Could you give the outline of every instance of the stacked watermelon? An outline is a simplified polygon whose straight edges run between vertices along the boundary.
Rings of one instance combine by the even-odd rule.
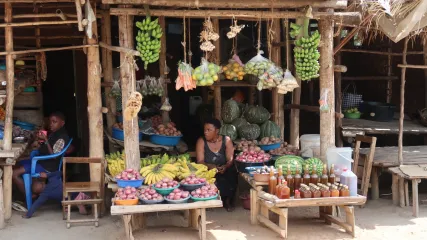
[[[285,155],[276,159],[275,163],[275,167],[277,170],[281,166],[284,172],[285,175],[286,173],[288,168],[288,164],[290,166],[291,174],[294,175],[295,175],[297,168],[301,174],[302,172],[302,167],[304,163],[304,161],[301,157],[293,155]]]
[[[316,168],[316,171],[318,175],[323,171],[323,169],[324,163],[318,158],[309,158],[304,161],[304,168],[306,164],[307,166],[308,164],[308,169],[310,174],[312,174],[313,166],[317,167]]]

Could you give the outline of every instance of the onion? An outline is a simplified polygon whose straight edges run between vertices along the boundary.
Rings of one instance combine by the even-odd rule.
[[[129,168],[125,170],[127,171],[125,172],[132,173],[135,171],[133,169]]]
[[[136,192],[136,188],[132,187],[131,190],[132,193],[135,193]]]
[[[126,189],[124,193],[127,195],[131,194],[133,192],[129,189],[127,189],[127,191]]]

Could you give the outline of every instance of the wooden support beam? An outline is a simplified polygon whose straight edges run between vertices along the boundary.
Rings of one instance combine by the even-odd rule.
[[[215,85],[214,90],[214,114],[215,118],[221,120],[222,99],[221,92],[221,87]],[[219,65],[221,60],[220,55],[220,37],[218,40],[214,42],[215,48],[213,52],[212,53],[212,57],[215,61],[215,63]],[[214,30],[218,34],[220,29],[219,24],[219,19],[215,18],[216,19],[212,19],[213,26]],[[218,78],[218,84],[220,80]]]
[[[161,46],[159,56],[159,72],[160,76],[164,78],[164,80],[166,80],[165,70],[166,62],[166,51],[167,53],[166,36],[168,34],[162,34],[160,41]],[[162,96],[162,103],[164,103],[166,99],[167,97],[168,99],[168,85],[166,81],[164,81],[163,88],[164,93]],[[166,29],[166,22],[165,17],[161,16],[160,18],[159,16],[159,24],[161,28],[164,32]],[[162,118],[163,122],[165,122],[170,120],[169,112],[166,111],[162,111]],[[184,34],[186,34],[185,31]]]
[[[406,69],[404,68],[420,69],[427,69],[427,65],[419,65],[403,64],[398,64],[398,67],[401,68]]]
[[[39,49],[26,50],[18,51],[13,51],[7,52],[9,51],[4,52],[0,52],[0,56],[2,55],[6,55],[10,54],[13,55],[17,55],[33,53],[45,52],[52,51],[59,51],[66,50],[79,49],[93,47],[98,47],[98,45],[87,44],[87,45],[70,46],[64,47],[47,48]]]
[[[335,121],[334,117],[335,109],[334,74],[333,67],[333,21],[330,19],[323,19],[319,21],[319,29],[321,36],[323,44],[320,48],[320,76],[319,85],[321,94],[325,91],[327,91],[327,97],[326,101],[329,107],[329,110],[320,112],[320,157],[323,161],[327,162],[326,155],[327,148],[335,146]]]
[[[338,113],[342,113],[342,76],[341,71],[335,71],[334,72],[334,81],[335,87],[336,103],[335,108]],[[342,119],[340,118],[336,118],[335,127],[335,132],[336,142],[338,147],[342,147],[343,146],[343,142],[341,130],[342,124]],[[341,63],[341,52],[339,52],[335,55],[334,70],[335,70],[335,66],[340,65]],[[338,36],[334,38],[335,45],[339,45],[340,41],[340,37],[338,34]]]
[[[279,11],[275,12],[269,11],[259,11],[237,10],[168,10],[157,10],[153,9],[149,11],[151,16],[159,16],[180,18],[184,17],[191,18],[204,18],[208,16],[212,18],[223,18],[228,19],[232,17],[239,19],[257,20],[262,19],[266,20],[271,19],[284,19],[282,18],[294,19],[304,17],[306,13],[295,11]],[[330,18],[337,20],[345,19],[349,22],[355,22],[360,23],[361,19],[360,13],[356,12],[339,12],[335,13],[321,12],[313,12],[313,19]],[[109,11],[111,15],[134,15],[145,16],[147,12],[143,9],[131,8],[113,8]]]
[[[87,38],[87,43],[92,46],[87,48],[87,62],[88,86],[87,90],[88,104],[89,139],[89,156],[93,158],[104,158],[103,129],[102,103],[101,92],[101,76],[102,70],[100,63],[99,49],[96,45],[98,41],[97,23],[96,19],[92,24],[92,38]],[[101,176],[101,163],[90,163],[90,177],[91,181],[100,181],[105,176]],[[92,9],[97,9],[94,5]]]
[[[107,44],[103,42],[99,42],[99,46],[107,49],[111,51],[119,52],[123,53],[130,54],[133,56],[140,56],[140,52],[132,49],[131,48],[127,48],[115,46],[111,46],[110,44]]]
[[[138,120],[136,116],[135,118],[128,120],[124,119],[123,123],[124,131],[124,139],[126,159],[126,168],[140,169],[139,135]],[[121,64],[120,66],[122,94],[122,103],[124,108],[131,92],[135,91],[136,80],[135,77],[135,71],[131,64],[133,64],[133,56],[130,56],[124,53],[120,53],[120,60]],[[129,48],[133,47],[133,16],[118,16],[119,24],[119,43],[121,47]]]
[[[424,55],[423,57],[424,65],[427,65],[427,40],[424,40],[423,47],[423,51]],[[425,79],[424,80],[425,85],[424,88],[427,89],[427,69],[425,69],[424,72]],[[425,92],[425,105],[423,106],[427,107],[427,91],[423,91]]]
[[[84,29],[82,22],[83,19],[81,3],[80,0],[74,0],[76,8],[77,18],[78,27],[79,31],[83,31]]]
[[[352,29],[345,38],[341,40],[340,44],[335,47],[333,51],[334,55],[335,54],[343,48],[354,36],[359,30],[361,26],[364,26],[369,23],[369,18],[370,20],[372,16],[371,15],[367,15],[362,21],[359,26]]]
[[[36,48],[40,49],[41,47],[41,41],[40,39],[41,31],[39,26],[36,26],[35,31],[35,40]],[[41,68],[36,68],[36,84],[41,86],[42,78],[41,80],[42,76]],[[43,60],[42,59],[41,54],[38,54],[34,57],[36,57],[36,65],[40,63],[41,65]],[[36,14],[39,12],[39,8],[35,6],[35,10]],[[43,88],[39,87],[37,89],[38,92],[41,92]],[[35,21],[39,21],[39,18],[36,18]]]
[[[79,22],[76,20],[66,20],[64,21],[47,21],[31,22],[27,22],[11,23],[13,22],[7,23],[0,23],[0,28],[9,27],[19,27],[30,26],[49,25],[57,25],[70,24],[74,24]]]
[[[388,77],[392,77],[392,56],[390,55],[392,51],[392,47],[390,42],[390,48],[389,46],[388,51],[389,55],[387,57],[387,75]],[[386,94],[386,101],[387,103],[391,103],[392,95],[392,80],[394,79],[388,79],[387,83]],[[396,78],[397,80],[397,77]]]
[[[407,68],[403,67],[401,71],[401,77],[400,98],[400,109],[399,124],[398,145],[398,160],[399,166],[402,166],[403,162],[403,125],[405,114],[404,116],[405,92],[406,72]],[[409,37],[406,37],[404,41],[404,45],[402,61],[402,66],[410,66],[405,64],[407,64],[407,58],[406,54],[408,46]],[[427,70],[427,66],[423,66],[426,67]]]
[[[7,151],[12,149],[13,112],[15,84],[14,83],[14,60],[12,54],[6,54],[6,105],[5,109],[6,113],[4,126],[3,149]],[[4,218],[7,220],[11,218],[12,212],[12,167],[12,165],[4,166],[4,172],[3,179],[4,187],[3,191],[4,199]],[[5,28],[5,49],[8,53],[13,51],[13,28],[9,26]],[[5,11],[5,20],[6,24],[12,22],[12,3],[4,3]]]
[[[82,36],[76,35],[71,35],[65,36],[67,35],[53,36],[41,36],[39,35],[38,39],[43,40],[47,40],[66,39],[82,39],[86,36],[80,35]],[[37,36],[16,36],[16,35],[12,38],[15,40],[30,40],[37,39]],[[0,38],[4,38],[5,37],[4,35],[0,35]],[[35,30],[40,29],[39,27],[36,27]]]
[[[307,111],[312,112],[320,112],[320,108],[317,106],[300,105],[296,104],[286,104],[284,107],[287,109],[298,109]],[[339,112],[335,112],[335,118],[338,119],[344,118],[344,116],[343,114]]]
[[[400,53],[393,53],[390,51],[385,52],[385,51],[364,50],[362,49],[340,49],[339,51],[343,52],[358,53],[362,53],[378,55],[393,56],[401,56],[404,54]],[[422,51],[409,51],[408,50],[407,55],[427,55],[427,53],[426,53]]]
[[[280,128],[280,135],[283,140],[284,134],[284,130],[285,126],[284,121],[284,95],[278,93],[278,89],[274,88],[272,91],[272,109],[273,115],[272,113],[273,120]],[[281,33],[282,31],[281,26],[280,19],[276,19],[268,23],[272,24],[271,28],[274,33],[272,37],[271,42],[279,42],[281,39]],[[281,47],[276,47],[272,43],[271,49],[271,53],[270,60],[274,62],[278,66],[282,66]]]
[[[389,81],[396,80],[400,79],[396,76],[362,76],[354,77],[348,76],[344,76],[343,75],[342,80],[347,81],[366,81],[364,80],[371,81],[380,81],[384,80]]]
[[[4,205],[3,191],[2,174],[2,170],[0,167],[0,231],[2,228],[3,230],[5,226]]]
[[[102,3],[107,4],[126,4],[143,5],[145,4],[153,6],[170,7],[195,8],[242,8],[240,9],[249,8],[300,8],[305,7],[309,5],[315,8],[323,8],[346,9],[348,2],[347,0],[333,0],[317,1],[301,0],[295,1],[291,0],[271,1],[248,0],[240,1],[216,0],[217,1],[205,0],[192,1],[172,0],[102,0]],[[31,1],[29,0],[22,0],[25,1]]]
[[[337,62],[336,60],[335,63],[336,65],[334,65],[334,72],[343,73],[347,72],[347,67],[343,65],[341,65],[337,64]],[[339,62],[341,62],[340,60]]]
[[[114,80],[113,77],[112,54],[112,50],[107,48],[101,48],[101,54],[103,74],[103,83],[109,83],[113,84]],[[112,86],[107,86],[104,90],[106,98],[106,107],[110,110],[106,113],[107,127],[107,131],[110,135],[112,132],[112,127],[116,121],[116,97],[109,97],[109,93],[111,92]],[[102,15],[101,22],[101,41],[107,45],[112,45],[111,32],[111,18],[108,11],[104,11],[100,14]],[[115,145],[110,141],[109,148],[110,152],[115,151]],[[105,5],[101,5],[102,9],[108,10],[109,7]]]

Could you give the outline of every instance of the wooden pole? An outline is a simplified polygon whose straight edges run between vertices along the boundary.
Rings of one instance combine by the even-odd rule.
[[[335,85],[336,105],[336,111],[340,113],[342,112],[342,89],[341,72],[334,71],[334,75]],[[341,130],[342,124],[342,120],[341,118],[337,118],[335,124],[335,130],[337,146],[342,147],[343,146],[343,142]],[[335,63],[334,61],[335,66],[338,65],[342,64],[341,61],[341,52],[338,52],[335,56]],[[340,41],[340,37],[339,35],[334,39],[335,45],[339,45]]]
[[[256,20],[280,19],[285,18],[294,19],[304,17],[306,13],[295,11],[279,11],[275,12],[269,11],[258,11],[236,10],[177,10],[167,9],[163,10],[157,9],[159,10],[150,10],[150,16],[159,16],[180,18],[184,17],[191,18],[203,18],[207,17],[216,18],[223,18],[228,19],[232,17],[237,19]],[[319,19],[327,17],[335,19],[339,21],[342,20],[348,22],[353,22],[360,23],[361,17],[359,12],[338,12],[334,13],[322,12],[312,12],[313,18],[315,19]],[[147,12],[143,9],[139,9],[113,8],[109,11],[111,15],[140,15],[145,16]]]
[[[121,47],[113,46],[110,44],[105,43],[103,42],[99,42],[99,46],[103,48],[105,48],[111,51],[120,52],[132,55],[133,56],[140,56],[140,52],[132,49]]]
[[[37,26],[35,28],[35,36],[36,48],[40,49],[41,47],[40,32],[40,28],[41,27]],[[36,82],[39,87],[37,89],[38,93],[42,91],[41,86],[41,74],[43,74],[39,71],[42,70],[38,67],[37,66],[36,73]],[[34,57],[36,57],[36,65],[39,64],[41,65],[42,57],[41,59],[41,54],[38,54]],[[39,11],[39,7],[35,7],[35,12],[37,15]],[[35,21],[39,21],[39,18],[36,18]]]
[[[106,102],[106,107],[110,110],[106,113],[107,127],[107,132],[111,135],[112,131],[112,127],[116,121],[116,97],[110,97],[109,94],[112,88],[111,86],[105,86],[104,90]],[[113,84],[114,80],[113,79],[112,52],[111,49],[106,48],[102,48],[101,52],[102,56],[103,82]],[[111,18],[108,11],[104,11],[100,14],[102,15],[101,22],[101,41],[108,45],[112,45],[111,34]],[[109,147],[110,152],[116,151],[114,144],[110,142]],[[109,7],[106,5],[101,5],[101,9],[108,10]]]
[[[166,55],[167,51],[166,38],[166,34],[163,34],[160,40],[161,48],[160,47],[159,60],[159,68],[160,76],[165,80],[166,80],[165,68],[166,66]],[[162,98],[162,103],[164,103],[166,99],[167,97],[168,99],[168,84],[166,81],[163,84],[163,88],[164,92]],[[166,22],[165,17],[161,16],[160,18],[159,16],[159,24],[161,28],[162,28],[164,32],[166,29]],[[162,118],[163,122],[169,121],[170,119],[169,112],[165,111],[162,111]],[[184,31],[183,34],[187,34]]]
[[[335,54],[339,51],[353,38],[355,34],[359,31],[360,27],[364,26],[369,23],[369,19],[371,18],[371,15],[369,15],[365,17],[360,24],[360,26],[353,28],[343,40],[342,39],[339,45],[338,45],[334,48],[333,53]]]
[[[2,174],[1,174],[0,175],[0,230],[5,228],[5,224],[4,208],[3,191]],[[0,173],[2,172],[1,167],[0,169]]]
[[[16,55],[34,53],[44,52],[53,51],[57,51],[68,50],[85,48],[92,47],[98,47],[98,45],[90,44],[88,44],[86,45],[70,46],[64,47],[46,48],[40,49],[36,49],[17,51],[10,51],[0,52],[0,56],[3,55],[8,55],[8,54],[12,55]]]
[[[284,134],[284,130],[285,126],[284,119],[284,95],[278,93],[278,89],[274,88],[272,92],[272,99],[273,117],[274,121],[280,128],[281,137],[283,140]],[[281,47],[275,47],[273,43],[281,41],[281,32],[282,32],[280,19],[276,19],[272,21],[272,25],[271,27],[274,34],[272,37],[272,42],[271,60],[278,66],[282,66],[281,51]]]
[[[300,110],[298,109],[293,109],[291,110],[290,123],[290,142],[292,146],[299,148],[299,138],[300,133],[299,129],[300,125]],[[295,88],[292,94],[292,104],[300,105],[301,91],[302,87],[301,80],[300,78],[296,77],[297,82],[300,87],[299,88]],[[304,21],[303,19],[297,19],[296,22],[297,25],[303,25]],[[301,31],[299,36],[297,37],[301,37],[303,33],[302,32],[304,31]],[[294,76],[296,76],[295,72],[294,71]]]
[[[101,88],[101,69],[99,51],[98,47],[96,45],[98,41],[97,24],[96,19],[92,24],[92,29],[93,33],[92,38],[87,38],[87,43],[94,46],[87,47],[87,55],[88,87],[87,91],[88,101],[88,111],[89,133],[89,156],[96,158],[104,158],[103,129],[102,107]],[[91,181],[100,181],[103,176],[101,176],[101,164],[97,163],[90,163],[90,175]],[[94,11],[97,7],[93,7]]]
[[[314,8],[326,8],[347,9],[347,0],[341,0],[311,1],[307,0],[289,1],[271,1],[247,0],[239,1],[217,0],[215,1],[207,0],[189,1],[175,0],[103,0],[103,4],[147,4],[153,6],[171,7],[200,8],[297,8],[306,7],[308,4]],[[23,1],[34,1],[32,0],[20,0]]]
[[[137,116],[131,120],[127,120],[124,118],[123,124],[125,140],[124,138],[126,160],[126,168],[140,169],[139,133],[138,122]],[[133,64],[133,57],[124,53],[120,53],[120,59],[121,63],[120,67],[122,92],[122,104],[124,108],[131,92],[136,91],[135,84],[136,86],[136,81],[134,77],[135,71],[131,64]],[[118,16],[119,24],[119,42],[121,47],[129,48],[133,48],[133,16]]]
[[[214,90],[214,114],[215,118],[221,120],[222,97],[221,94],[221,87],[215,85]],[[215,63],[219,65],[221,60],[220,57],[220,37],[218,40],[214,42],[215,48],[213,52],[212,51],[212,56],[215,61]],[[219,24],[219,19],[215,18],[217,19],[212,19],[213,29],[218,34],[220,29]],[[218,78],[218,84],[220,80]]]
[[[76,20],[66,20],[64,21],[45,21],[33,22],[29,22],[11,23],[13,22],[6,23],[2,23],[0,24],[0,28],[3,27],[18,27],[29,26],[48,25],[54,25],[71,24],[78,23],[78,21]]]
[[[424,65],[427,65],[427,40],[425,40],[423,44],[423,50],[424,56],[423,54]],[[427,107],[427,68],[424,72],[425,78],[424,80],[425,84],[425,107]]]
[[[320,92],[327,91],[327,103],[329,107],[329,110],[320,112],[320,157],[323,161],[327,163],[326,154],[327,148],[335,146],[335,121],[334,117],[335,109],[334,78],[333,63],[333,21],[330,19],[323,19],[319,21],[319,29],[321,36],[323,44],[320,48],[320,79],[319,83],[320,87]]]
[[[404,55],[401,53],[396,53],[380,51],[367,50],[359,49],[340,49],[341,52],[359,53],[363,53],[377,55],[383,55],[388,56],[390,55],[394,57]],[[409,51],[408,50],[407,55],[423,55],[426,54],[422,51]]]
[[[5,110],[6,112],[4,128],[3,150],[12,150],[12,133],[13,127],[12,123],[13,119],[14,91],[14,60],[12,55],[8,54],[6,57],[6,106]],[[3,177],[4,187],[3,191],[4,199],[4,218],[7,220],[11,218],[12,212],[12,165],[8,165],[4,167],[4,173]],[[13,51],[13,28],[9,26],[5,28],[5,50],[9,52]],[[5,22],[8,23],[12,22],[12,3],[5,3]]]
[[[389,48],[388,49],[389,56],[388,54],[387,58],[387,76],[390,77],[392,76],[392,58],[391,54],[392,52],[391,43]],[[386,99],[387,103],[390,103],[392,98],[392,81],[390,78],[387,82],[387,86]]]
[[[403,166],[403,128],[404,116],[405,92],[406,72],[406,67],[401,68],[401,77],[400,98],[400,111],[399,124],[398,145],[398,158],[399,166]],[[407,64],[407,58],[406,53],[407,51],[409,38],[407,36],[404,41],[404,47],[403,51],[402,64],[405,65]]]

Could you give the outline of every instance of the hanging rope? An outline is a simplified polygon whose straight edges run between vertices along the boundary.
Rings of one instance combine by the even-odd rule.
[[[192,58],[192,54],[193,56],[191,49],[191,20],[189,17],[188,22],[188,36],[189,40],[188,45],[188,52],[189,64],[191,67]]]
[[[182,44],[184,48],[184,62],[187,63],[187,59],[186,44],[186,19],[184,15],[183,22],[183,40]]]
[[[261,26],[262,24],[261,19],[260,19],[257,24],[258,24],[258,38],[257,49],[257,53],[261,52],[260,51],[261,45]]]

